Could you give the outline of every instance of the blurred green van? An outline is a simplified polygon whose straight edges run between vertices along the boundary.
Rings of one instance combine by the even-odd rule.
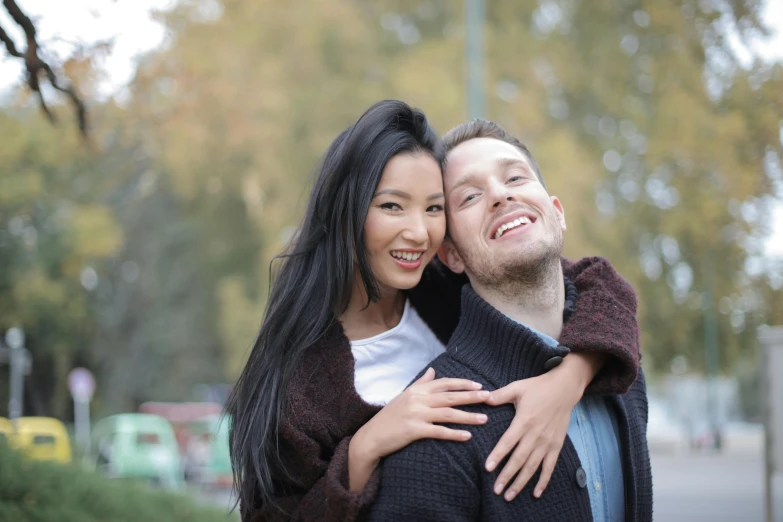
[[[229,431],[231,420],[230,416],[210,415],[192,421],[187,424],[187,440],[185,448],[185,476],[188,481],[204,487],[225,489],[232,486],[233,480],[229,449]]]
[[[97,423],[92,431],[89,450],[85,454],[83,462],[88,469],[96,470],[109,477],[141,480],[153,486],[171,490],[180,489],[184,484],[184,479],[178,445],[171,425],[165,418],[156,415],[132,413],[111,416],[103,419]]]

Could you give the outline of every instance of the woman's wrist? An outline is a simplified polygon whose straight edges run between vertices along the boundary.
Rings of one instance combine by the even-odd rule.
[[[353,436],[349,444],[348,455],[349,483],[349,487],[351,491],[361,491],[366,485],[370,477],[380,461],[380,457],[376,456],[373,450],[372,440],[366,437],[366,431],[362,428]]]
[[[566,375],[566,381],[574,385],[574,388],[580,398],[589,385],[605,363],[605,356],[599,354],[571,353],[564,358],[562,363],[551,372],[553,373]]]

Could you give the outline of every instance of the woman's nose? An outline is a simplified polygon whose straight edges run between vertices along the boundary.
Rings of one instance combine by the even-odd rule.
[[[417,243],[423,243],[427,241],[429,235],[426,224],[423,218],[417,217],[412,217],[406,225],[407,225],[402,234],[403,239]]]

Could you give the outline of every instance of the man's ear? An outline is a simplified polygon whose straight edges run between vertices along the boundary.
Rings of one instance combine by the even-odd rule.
[[[567,229],[565,217],[564,209],[561,202],[556,196],[551,196],[551,200],[558,214],[561,225],[561,229],[564,231]]]
[[[437,253],[440,261],[450,268],[454,272],[459,274],[464,272],[465,268],[464,264],[454,244],[449,237],[446,237]]]

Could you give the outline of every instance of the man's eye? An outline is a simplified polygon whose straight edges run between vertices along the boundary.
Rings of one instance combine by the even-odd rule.
[[[427,212],[439,212],[444,210],[444,206],[439,204],[435,204],[437,205],[433,205],[427,208]]]
[[[463,200],[463,204],[468,202],[478,196],[478,194],[471,194],[468,196]]]
[[[509,178],[508,182],[512,182],[519,181],[523,179],[522,176],[513,176]]]
[[[381,208],[388,210],[402,210],[401,206],[396,203],[388,202],[380,205],[380,209]]]

